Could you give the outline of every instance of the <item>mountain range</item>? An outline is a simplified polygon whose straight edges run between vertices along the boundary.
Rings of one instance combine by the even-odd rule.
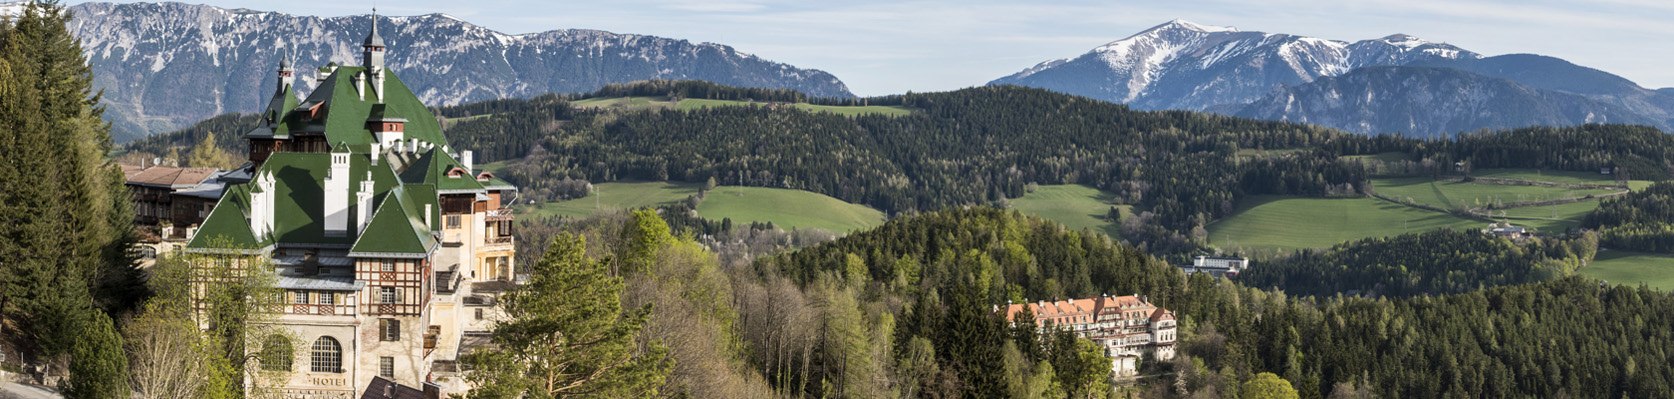
[[[359,46],[370,25],[369,15],[326,18],[178,3],[84,3],[68,7],[74,18],[69,29],[82,41],[99,89],[103,90],[114,138],[120,142],[172,130],[224,112],[251,112],[262,106],[279,60],[287,58],[299,68],[298,88],[310,91],[315,83],[310,67],[358,60]],[[652,79],[696,79],[743,87],[790,88],[818,97],[853,97],[844,83],[829,73],[766,60],[723,45],[649,36],[580,29],[565,29],[518,35],[504,34],[443,14],[378,18],[379,28],[389,45],[388,63],[426,104],[438,106],[501,98],[592,91],[607,84]],[[0,8],[15,13],[15,3]]]
[[[1071,58],[1047,61],[988,84],[1036,87],[1126,104],[1139,109],[1185,109],[1265,119],[1313,123],[1360,133],[1395,133],[1422,136],[1438,136],[1479,129],[1594,123],[1648,124],[1666,129],[1674,126],[1674,89],[1650,90],[1621,77],[1551,57],[1521,54],[1488,57],[1451,45],[1399,34],[1371,40],[1348,42],[1285,34],[1251,32],[1174,20]]]

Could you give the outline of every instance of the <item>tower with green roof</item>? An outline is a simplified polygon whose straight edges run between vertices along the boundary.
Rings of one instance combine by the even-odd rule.
[[[292,346],[293,358],[282,394],[318,397],[358,397],[375,376],[416,387],[431,382],[445,388],[461,380],[449,377],[465,337],[486,332],[492,322],[494,297],[515,281],[513,218],[508,206],[516,188],[471,164],[471,151],[451,148],[434,116],[384,63],[386,47],[374,14],[359,65],[321,68],[320,86],[300,100],[291,81],[294,73],[288,61],[280,62],[276,84],[257,124],[245,135],[251,149],[243,183],[231,184],[186,247],[189,252],[270,260],[286,298],[275,323],[288,329],[301,341],[268,343]]]

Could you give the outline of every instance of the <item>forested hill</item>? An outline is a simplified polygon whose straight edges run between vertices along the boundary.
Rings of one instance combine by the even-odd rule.
[[[736,106],[611,108],[577,106],[566,97],[548,96],[527,100],[504,100],[439,109],[451,140],[460,148],[476,150],[481,162],[513,160],[496,172],[519,185],[527,199],[565,199],[561,181],[665,180],[808,190],[900,215],[961,205],[1000,204],[1023,195],[1028,184],[1085,184],[1108,192],[1117,203],[1134,205],[1134,223],[1125,223],[1123,237],[1159,253],[1180,253],[1203,240],[1207,223],[1228,215],[1245,197],[1267,194],[1317,197],[1362,195],[1369,163],[1345,156],[1400,152],[1400,159],[1375,162],[1378,170],[1421,175],[1453,173],[1456,160],[1480,168],[1509,167],[1585,171],[1616,165],[1636,179],[1663,179],[1674,166],[1674,137],[1652,128],[1612,125],[1477,132],[1450,139],[1421,140],[1388,136],[1364,137],[1308,125],[1269,122],[1180,111],[1138,111],[1119,105],[1024,87],[990,87],[865,99],[849,103],[906,108],[907,114],[844,114],[781,106],[804,99],[712,85],[656,82],[610,88],[585,101],[611,96],[622,99],[659,94],[662,98],[752,99],[729,102]],[[194,141],[208,130],[227,137],[220,142],[243,151],[236,127],[209,128],[201,125],[184,133],[135,144],[131,149],[155,152]],[[210,123],[224,126],[238,120],[223,116]]]
[[[1189,277],[1131,247],[1012,212],[977,207],[899,218],[877,229],[758,262],[754,275],[767,282],[782,281],[840,299],[807,299],[777,292],[770,297],[741,293],[741,323],[755,363],[779,389],[795,392],[879,392],[878,381],[894,381],[898,390],[924,396],[998,397],[1040,389],[1042,373],[1066,392],[1085,388],[1073,356],[1051,338],[1005,327],[991,306],[1009,301],[1115,294],[1141,294],[1178,314],[1181,320],[1180,358],[1170,362],[1142,362],[1142,374],[1173,375],[1141,385],[1140,397],[1217,397],[1260,372],[1273,372],[1294,384],[1304,397],[1657,397],[1671,389],[1674,335],[1660,327],[1674,322],[1674,295],[1643,288],[1612,287],[1576,277],[1443,295],[1376,299],[1336,296],[1302,300],[1196,275]],[[796,317],[798,306],[813,306],[815,312],[865,312],[839,330],[842,337],[892,337],[888,339],[817,338],[820,323],[832,323],[832,316],[811,316],[812,350],[783,343],[787,336],[768,335]]]

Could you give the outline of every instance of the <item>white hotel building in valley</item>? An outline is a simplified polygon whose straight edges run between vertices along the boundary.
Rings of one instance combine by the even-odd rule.
[[[1139,358],[1148,353],[1158,360],[1173,359],[1177,334],[1177,328],[1174,313],[1153,305],[1140,295],[1116,296],[1106,295],[1092,298],[1033,302],[1022,304],[1009,304],[1003,310],[1008,321],[1014,321],[1026,308],[1032,312],[1036,323],[1043,332],[1067,329],[1100,345],[1113,362],[1113,378],[1137,376]]]

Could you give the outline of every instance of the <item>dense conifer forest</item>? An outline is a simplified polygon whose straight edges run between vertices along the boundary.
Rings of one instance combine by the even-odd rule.
[[[1598,245],[1596,233],[1588,233],[1569,240],[1555,238],[1533,239],[1521,243],[1472,231],[1441,230],[1386,238],[1374,238],[1341,244],[1325,251],[1303,250],[1289,256],[1263,261],[1260,265],[1238,276],[1238,282],[1251,287],[1280,289],[1292,295],[1332,296],[1336,294],[1404,297],[1409,296],[1461,293],[1488,287],[1544,281],[1570,275],[1594,258]]]
[[[1659,253],[1674,253],[1674,182],[1664,181],[1628,195],[1603,201],[1598,209],[1588,216],[1584,223],[1587,227],[1600,229],[1602,243],[1612,248]]]
[[[1311,126],[1251,120],[1188,112],[1141,112],[1118,105],[1035,89],[991,87],[867,99],[864,103],[898,105],[914,111],[908,116],[865,115],[855,116],[764,106],[713,107],[687,110],[656,108],[624,111],[574,108],[568,99],[625,96],[776,101],[810,101],[792,92],[731,88],[704,83],[659,81],[608,87],[594,94],[485,102],[438,109],[456,146],[475,150],[481,162],[514,160],[497,172],[522,187],[525,197],[552,200],[574,197],[575,182],[646,180],[787,188],[812,191],[900,215],[964,205],[999,205],[1023,195],[1028,184],[1085,184],[1112,193],[1119,202],[1135,206],[1136,227],[1123,232],[1125,239],[1160,254],[1183,254],[1203,245],[1206,224],[1229,214],[1247,196],[1267,194],[1321,197],[1363,195],[1370,174],[1436,175],[1461,173],[1455,162],[1465,161],[1472,168],[1534,168],[1581,171],[1612,167],[1636,179],[1664,179],[1674,167],[1674,138],[1647,127],[1603,125],[1467,133],[1453,139],[1418,140],[1393,136],[1359,136]],[[239,118],[224,116],[183,131],[138,142],[130,150],[159,154],[212,130],[230,147],[240,142],[225,126]],[[1345,157],[1400,152],[1400,161],[1367,161]]]
[[[476,150],[482,162],[508,161],[498,172],[538,199],[565,198],[579,181],[660,180],[803,189],[873,206],[897,216],[878,228],[841,237],[697,219],[688,205],[585,219],[525,219],[519,232],[521,264],[536,261],[553,237],[585,236],[586,253],[622,269],[624,305],[656,304],[644,329],[651,346],[666,344],[673,363],[666,392],[676,396],[969,397],[1104,397],[1108,366],[1084,340],[1006,324],[993,310],[998,304],[1042,299],[1140,294],[1180,315],[1182,355],[1171,361],[1143,360],[1140,382],[1116,391],[1141,397],[1231,397],[1245,385],[1279,381],[1297,389],[1301,397],[1656,397],[1670,394],[1674,380],[1674,295],[1644,288],[1611,287],[1572,275],[1602,246],[1657,250],[1628,242],[1626,230],[1670,220],[1667,183],[1605,203],[1586,225],[1604,231],[1518,242],[1471,232],[1441,231],[1359,241],[1267,260],[1235,281],[1185,274],[1156,256],[1178,256],[1199,248],[1204,225],[1228,214],[1245,197],[1266,194],[1323,197],[1363,195],[1371,174],[1438,175],[1501,167],[1588,171],[1611,167],[1636,179],[1666,179],[1674,159],[1674,139],[1651,128],[1606,125],[1479,132],[1439,140],[1355,136],[1313,127],[1182,112],[1150,112],[1032,89],[994,87],[860,100],[912,109],[907,116],[849,116],[765,106],[626,110],[577,109],[566,95],[479,103],[437,110],[457,146]],[[990,208],[1022,195],[1028,184],[1094,185],[1137,209],[1120,239]],[[770,101],[814,101],[787,92],[745,91],[696,83],[660,82],[606,88],[595,96],[645,96]],[[187,130],[133,144],[129,152],[160,154],[210,133],[236,140],[240,116],[223,116]],[[1393,153],[1375,160],[1349,156]]]
[[[876,334],[882,313],[891,315],[892,340],[894,359],[874,358],[878,368],[893,371],[899,392],[934,390],[979,397],[1002,396],[1027,384],[1029,367],[1008,366],[1008,352],[1016,348],[1027,361],[1047,360],[1059,374],[1067,367],[1009,330],[990,307],[1008,301],[1141,293],[1182,317],[1182,357],[1172,362],[1149,362],[1148,371],[1176,373],[1143,383],[1145,397],[1184,397],[1227,390],[1261,372],[1271,372],[1295,384],[1305,398],[1367,391],[1381,397],[1506,396],[1638,397],[1668,392],[1674,369],[1668,367],[1674,334],[1653,326],[1674,321],[1674,295],[1641,288],[1616,288],[1577,278],[1525,279],[1506,283],[1524,283],[1458,293],[1377,299],[1333,295],[1305,299],[1246,287],[1202,275],[1186,276],[1174,268],[1131,247],[1010,212],[988,209],[946,211],[895,220],[880,228],[755,263],[755,279],[785,278],[804,288],[836,286],[854,294],[871,321],[865,333]],[[829,370],[806,373],[793,367],[768,378],[814,394],[819,380],[844,380]],[[1503,242],[1477,242],[1454,247],[1461,252],[1471,245],[1503,246],[1483,257],[1555,258],[1569,248],[1516,249]],[[739,307],[746,325],[769,317],[747,302]],[[1515,260],[1501,259],[1460,267],[1519,269]],[[1416,284],[1406,290],[1460,291],[1439,280],[1427,286]],[[1430,242],[1461,237],[1455,232],[1403,239]],[[913,374],[927,366],[905,366],[934,358],[935,375]]]

